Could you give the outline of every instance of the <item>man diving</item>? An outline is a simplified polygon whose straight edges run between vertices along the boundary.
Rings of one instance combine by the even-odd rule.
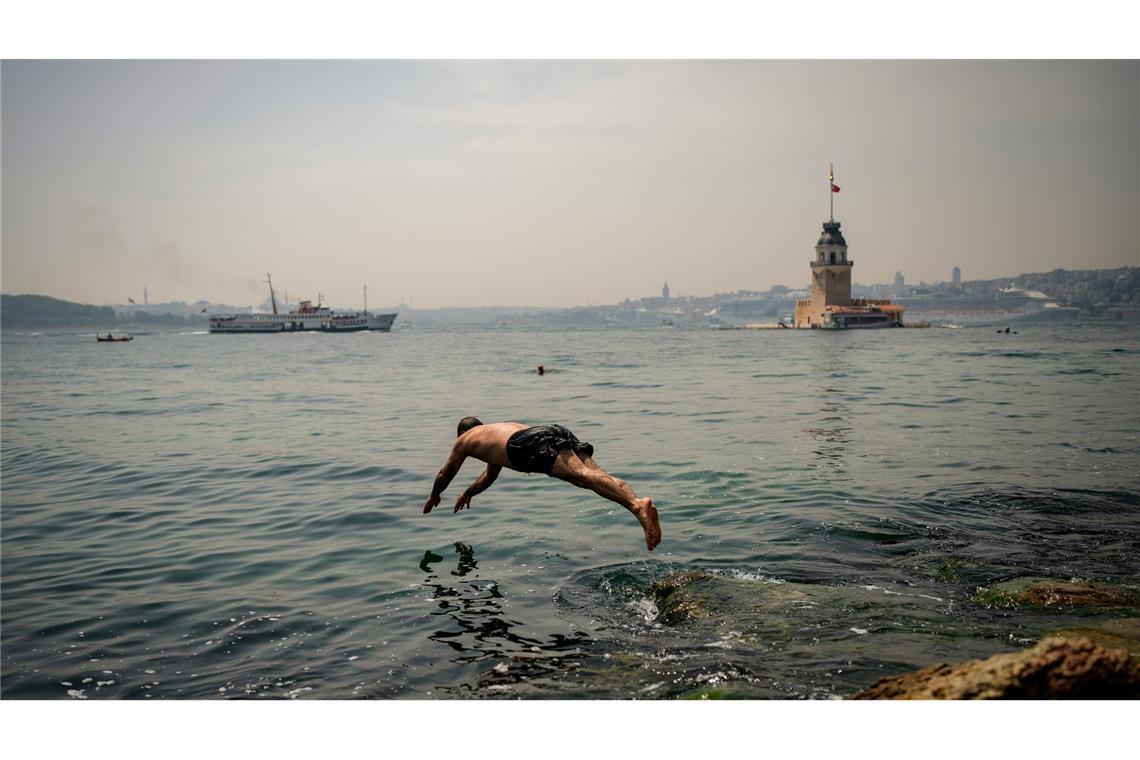
[[[441,495],[458,472],[464,460],[470,456],[485,462],[487,467],[456,500],[454,512],[470,507],[471,499],[491,486],[504,466],[525,473],[540,472],[594,492],[623,506],[635,516],[644,530],[647,549],[651,552],[661,541],[661,531],[657,510],[650,498],[639,498],[627,483],[602,470],[593,460],[594,447],[590,444],[582,442],[569,430],[559,425],[529,426],[516,422],[483,423],[475,417],[466,417],[458,423],[457,439],[445,464],[436,477],[431,494],[424,505],[423,513],[427,514],[441,502]]]

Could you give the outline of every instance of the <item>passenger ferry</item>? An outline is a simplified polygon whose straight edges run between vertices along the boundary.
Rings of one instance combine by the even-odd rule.
[[[398,313],[371,313],[367,310],[366,289],[364,310],[359,312],[335,312],[321,305],[319,297],[316,307],[309,300],[301,301],[297,309],[284,314],[279,314],[270,278],[269,283],[272,308],[272,314],[235,314],[209,316],[209,333],[271,333],[317,331],[321,332],[390,331]]]

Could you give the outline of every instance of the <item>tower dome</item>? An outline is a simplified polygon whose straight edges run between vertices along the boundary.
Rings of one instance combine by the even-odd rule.
[[[823,222],[823,230],[816,246],[830,245],[847,246],[846,242],[840,229],[842,223],[834,221]]]
[[[841,223],[834,220],[823,222],[823,229],[820,237],[815,247],[816,255],[815,265],[838,265],[847,266],[853,263],[847,259],[847,243],[840,229]]]

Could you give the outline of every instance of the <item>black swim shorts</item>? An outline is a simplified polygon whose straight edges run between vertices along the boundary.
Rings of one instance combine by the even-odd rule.
[[[568,449],[592,457],[594,449],[591,444],[582,442],[568,429],[559,425],[533,426],[519,431],[510,436],[506,445],[507,454],[514,468],[524,472],[539,472],[551,475],[554,462],[560,452]]]

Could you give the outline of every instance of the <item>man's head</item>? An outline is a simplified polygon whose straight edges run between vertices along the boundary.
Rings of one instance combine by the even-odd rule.
[[[457,437],[462,435],[466,432],[473,428],[484,424],[477,418],[472,416],[468,416],[459,421],[457,429]]]

